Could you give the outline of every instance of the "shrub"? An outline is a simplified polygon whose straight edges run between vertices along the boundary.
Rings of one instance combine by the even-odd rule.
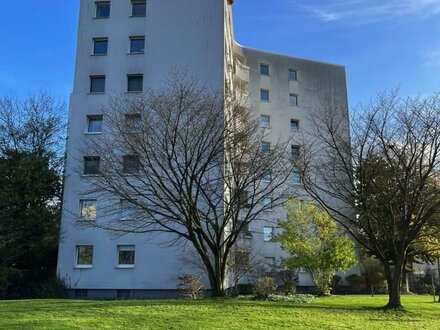
[[[348,281],[352,288],[353,292],[359,293],[360,292],[365,289],[365,279],[364,277],[357,274],[352,274],[344,278]]]
[[[332,279],[332,283],[331,288],[332,286],[332,291],[333,293],[337,292],[340,285],[340,283],[342,279],[342,277],[338,275],[334,275]]]
[[[362,274],[365,281],[365,285],[367,290],[371,290],[371,288],[378,293],[387,293],[387,284],[385,275],[383,269],[383,267],[378,260],[372,257],[368,257],[370,258],[365,258],[362,262]]]
[[[180,282],[177,287],[178,290],[184,299],[195,299],[204,297],[204,292],[205,288],[200,277],[194,275],[186,274],[181,274],[178,278]]]
[[[54,276],[54,277],[49,278],[44,281],[40,282],[29,282],[27,290],[28,290],[28,297],[33,298],[43,299],[56,298],[67,298],[67,291],[69,287],[65,280]]]
[[[310,294],[287,294],[285,295],[272,295],[270,298],[271,301],[281,301],[285,302],[304,303],[309,303],[315,300],[315,296]]]
[[[426,268],[423,274],[415,274],[412,276],[411,287],[411,291],[415,293],[428,294],[433,294],[432,277],[432,272],[433,271],[428,268]],[[436,278],[434,274],[434,285],[436,285]]]
[[[261,277],[257,280],[253,290],[254,297],[257,299],[269,299],[270,296],[274,294],[277,288],[275,281],[272,277],[264,276],[266,277]]]
[[[281,287],[282,292],[286,294],[295,294],[296,292],[296,288],[299,282],[299,277],[295,270],[291,270],[287,269],[285,270],[278,271],[273,274],[273,275],[276,281],[276,284]]]
[[[268,299],[268,300],[273,301],[288,302],[299,303],[309,303],[315,300],[316,299],[314,295],[308,294],[273,294]],[[236,299],[245,300],[253,300],[257,299],[254,296],[250,295],[241,295],[236,297],[238,298]]]

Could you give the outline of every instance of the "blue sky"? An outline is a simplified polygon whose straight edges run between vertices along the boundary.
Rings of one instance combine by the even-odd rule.
[[[367,101],[378,92],[400,86],[402,93],[406,95],[428,94],[440,89],[440,0],[241,0],[236,0],[234,5],[235,31],[237,41],[245,46],[302,57],[346,65],[347,70],[350,105]],[[72,87],[79,0],[27,0],[23,1],[0,1],[0,96],[13,94],[23,96],[42,88],[67,101]]]

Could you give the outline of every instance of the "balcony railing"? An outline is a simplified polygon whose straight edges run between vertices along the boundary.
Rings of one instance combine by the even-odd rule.
[[[235,64],[235,77],[240,80],[245,82],[249,82],[249,67],[246,66],[241,63],[242,62],[236,61]]]

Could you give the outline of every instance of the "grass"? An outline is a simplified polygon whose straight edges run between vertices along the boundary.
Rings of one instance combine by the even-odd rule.
[[[380,310],[387,300],[385,296],[336,296],[317,299],[309,304],[302,304],[283,302],[250,301],[233,299],[188,301],[176,300],[130,300],[120,301],[80,300],[42,300],[0,301],[0,330],[27,329],[60,329],[64,330],[75,329],[125,329],[204,329],[343,329],[387,329],[421,329],[440,329],[440,303],[434,303],[432,297],[411,295],[402,297],[406,312]]]

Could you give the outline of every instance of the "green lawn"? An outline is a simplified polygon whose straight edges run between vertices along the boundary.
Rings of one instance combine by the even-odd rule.
[[[50,300],[0,301],[0,330],[17,329],[85,329],[89,330],[100,329],[191,329],[318,329],[322,330],[333,329],[387,329],[414,329],[412,330],[440,329],[440,303],[434,303],[431,296],[403,296],[403,303],[406,308],[406,312],[384,311],[377,308],[386,304],[386,297],[354,296],[337,296],[318,299],[309,304],[300,304],[281,302],[259,302],[230,299],[220,300],[185,301],[177,300],[145,300],[107,301],[85,300]]]

